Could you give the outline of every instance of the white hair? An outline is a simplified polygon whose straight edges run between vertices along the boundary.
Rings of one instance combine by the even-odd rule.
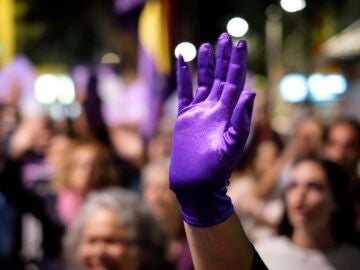
[[[121,225],[128,232],[128,237],[134,241],[137,255],[136,259],[139,263],[139,269],[159,269],[159,265],[165,263],[165,255],[167,242],[167,238],[163,228],[153,216],[147,207],[135,193],[121,188],[108,188],[101,191],[91,193],[84,205],[80,214],[68,231],[66,235],[64,243],[65,247],[65,257],[67,269],[71,270],[75,270],[81,269],[80,262],[77,255],[85,223],[90,214],[100,207],[110,209],[116,214]]]

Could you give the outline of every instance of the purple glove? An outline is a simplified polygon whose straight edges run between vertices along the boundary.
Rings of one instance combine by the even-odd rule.
[[[230,199],[226,194],[229,178],[239,161],[249,134],[253,105],[255,94],[251,92],[243,90],[246,75],[247,57],[246,41],[240,40],[233,46],[229,35],[224,33],[219,37],[218,44],[215,71],[214,75],[214,60],[211,46],[207,43],[200,46],[198,54],[198,88],[194,98],[192,94],[192,81],[188,64],[179,56],[177,66],[179,109],[177,120],[175,125],[171,157],[170,174],[170,188],[174,191],[181,206],[181,213],[184,221],[193,226],[212,226],[225,220],[233,213],[233,206]]]

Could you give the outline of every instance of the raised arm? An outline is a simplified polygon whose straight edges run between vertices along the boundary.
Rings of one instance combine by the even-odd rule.
[[[194,262],[195,268],[199,270],[226,269],[250,269],[254,255],[253,249],[245,234],[239,221],[234,212],[232,203],[226,192],[230,176],[238,163],[241,156],[249,133],[255,93],[243,90],[246,75],[247,57],[246,41],[240,40],[233,46],[230,36],[224,33],[219,37],[215,62],[212,47],[208,44],[204,44],[199,48],[198,59],[198,87],[194,98],[192,92],[191,76],[188,64],[179,55],[177,67],[179,106],[178,116],[175,126],[171,156],[170,175],[170,187],[175,192],[181,207],[181,211]]]

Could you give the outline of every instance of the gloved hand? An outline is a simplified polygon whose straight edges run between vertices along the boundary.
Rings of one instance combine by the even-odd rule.
[[[240,40],[233,47],[230,36],[224,33],[219,37],[217,51],[215,69],[212,49],[209,44],[204,44],[199,48],[198,57],[198,87],[194,99],[192,93],[192,81],[188,64],[184,62],[183,57],[179,56],[177,66],[177,71],[179,106],[178,115],[175,127],[171,154],[170,177],[170,188],[175,192],[181,207],[181,213],[185,222],[194,226],[212,226],[225,220],[233,213],[233,206],[230,199],[226,194],[229,178],[238,163],[243,151],[250,129],[251,118],[255,94],[249,91],[243,91],[246,74],[247,58],[246,41]]]

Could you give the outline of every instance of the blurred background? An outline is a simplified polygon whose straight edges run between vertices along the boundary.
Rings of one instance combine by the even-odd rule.
[[[2,0],[0,4],[0,61],[2,70],[19,55],[25,56],[34,68],[38,79],[42,74],[69,74],[75,84],[77,80],[71,72],[79,66],[86,67],[109,63],[121,67],[121,74],[126,78],[142,74],[140,65],[143,51],[139,46],[144,48],[150,59],[159,62],[158,71],[167,77],[159,90],[165,99],[174,91],[174,53],[176,46],[183,42],[189,42],[196,47],[203,42],[215,43],[219,33],[227,31],[236,39],[243,38],[248,39],[250,56],[249,68],[252,77],[248,81],[251,87],[265,90],[272,103],[271,109],[273,125],[281,132],[286,132],[289,120],[287,117],[296,106],[305,104],[319,110],[327,119],[342,110],[348,114],[360,116],[357,106],[348,104],[356,104],[359,95],[356,90],[359,73],[359,24],[360,5],[354,0],[307,1],[303,0],[285,1],[240,1],[230,0],[219,2],[204,3],[200,1],[159,1],[146,9],[142,9],[145,1],[136,0],[132,1],[65,1],[55,2],[43,0],[16,1]],[[324,90],[325,85],[333,85],[332,89]]]
[[[357,210],[357,229],[360,236],[360,183],[359,179],[360,135],[360,16],[360,2],[356,0],[233,0],[211,1],[189,0],[64,0],[60,1],[40,0],[0,0],[0,269],[62,269],[64,263],[62,241],[63,237],[78,215],[89,193],[111,186],[121,187],[145,196],[144,200],[163,224],[170,239],[168,258],[174,267],[182,256],[190,257],[181,244],[185,237],[180,216],[173,217],[178,207],[167,186],[168,165],[173,127],[177,112],[175,61],[180,52],[192,68],[195,87],[197,70],[196,59],[197,49],[201,43],[209,42],[216,48],[217,37],[223,32],[228,32],[234,41],[245,38],[248,42],[249,62],[245,88],[255,91],[257,95],[250,137],[243,158],[233,178],[242,179],[244,175],[251,180],[251,188],[229,188],[233,201],[240,200],[236,208],[244,223],[251,241],[273,234],[283,210],[280,193],[285,166],[300,156],[317,153],[337,162],[348,171],[351,179],[352,197]],[[341,135],[337,150],[326,152],[326,147],[336,145],[327,129],[340,118],[345,119],[346,133]]]

